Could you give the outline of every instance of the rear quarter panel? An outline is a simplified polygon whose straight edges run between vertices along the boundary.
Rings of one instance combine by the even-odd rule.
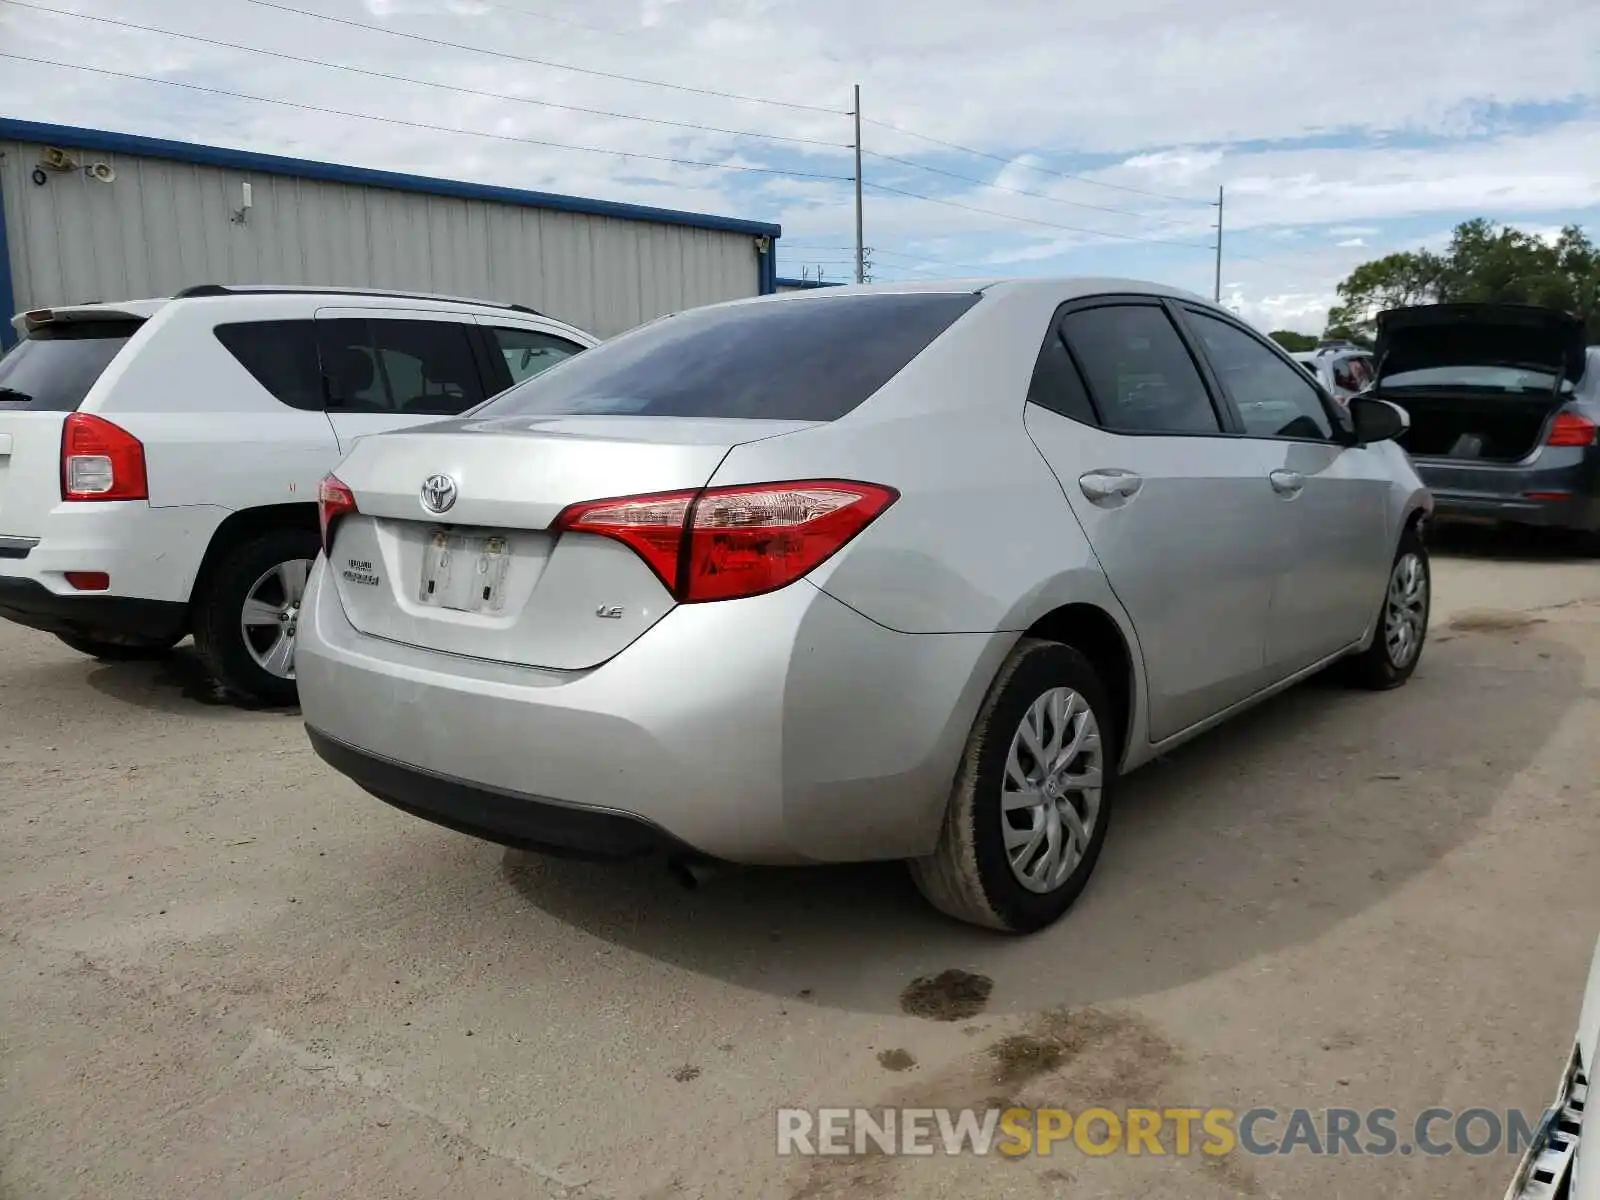
[[[905,633],[987,633],[1024,629],[1054,606],[1090,595],[1110,599],[1109,588],[1056,479],[1023,428],[1023,407],[1034,364],[1054,305],[1047,297],[987,297],[863,405],[836,422],[734,448],[713,477],[715,486],[811,477],[856,479],[895,487],[901,497],[865,531],[809,577],[813,583],[880,624]]]
[[[229,297],[218,302],[188,301],[168,305],[141,330],[139,353],[119,356],[86,399],[82,411],[94,412],[130,431],[144,443],[152,507],[208,505],[227,511],[294,502],[315,503],[318,482],[338,461],[338,444],[325,413],[291,408],[270,395],[223,346],[212,330],[221,321],[304,319],[311,315],[304,304],[278,297]]]

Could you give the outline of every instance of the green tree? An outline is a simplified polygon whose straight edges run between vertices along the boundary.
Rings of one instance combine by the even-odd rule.
[[[1531,304],[1573,312],[1585,320],[1591,341],[1600,341],[1600,253],[1581,228],[1568,225],[1552,243],[1514,228],[1479,218],[1458,225],[1443,253],[1424,251],[1395,253],[1357,267],[1337,288],[1339,301],[1328,314],[1328,335],[1354,336],[1358,340],[1371,339],[1377,313],[1388,308],[1443,302],[1495,302]]]
[[[1314,349],[1318,341],[1315,336],[1288,330],[1274,330],[1268,336],[1287,351],[1292,353],[1309,351]]]

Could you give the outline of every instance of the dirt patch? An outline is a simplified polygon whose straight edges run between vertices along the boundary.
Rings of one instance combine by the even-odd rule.
[[[902,992],[900,1002],[902,1012],[933,1021],[950,1022],[968,1020],[984,1010],[993,988],[992,978],[950,968],[932,977],[916,977]]]
[[[1160,1091],[1181,1055],[1153,1024],[1135,1014],[1092,1008],[1056,1010],[1037,1015],[1023,1027],[925,1077],[919,1075],[881,1096],[864,1100],[868,1108],[976,1110],[983,1111],[1047,1105],[1078,1111],[1091,1106],[1160,1106]],[[927,1159],[883,1156],[869,1140],[866,1153],[811,1159],[797,1179],[791,1200],[853,1200],[890,1195],[922,1195],[928,1188],[910,1185],[904,1174],[930,1169]],[[972,1159],[970,1167],[951,1161],[954,1172],[972,1171],[969,1181],[994,1168],[984,1160]]]
[[[877,1055],[877,1062],[888,1071],[900,1072],[908,1070],[916,1066],[916,1059],[911,1053],[903,1049],[896,1048],[880,1051]]]
[[[995,1083],[1009,1086],[1029,1081],[1058,1068],[1066,1057],[1062,1046],[1055,1041],[1026,1034],[1008,1036],[990,1047],[990,1053],[996,1061]]]
[[[691,1082],[699,1078],[702,1070],[697,1066],[686,1064],[672,1072],[672,1077],[676,1082],[683,1083]]]
[[[1148,1096],[1178,1060],[1177,1050],[1148,1023],[1130,1014],[1088,1008],[1045,1013],[1030,1031],[1005,1037],[988,1048],[993,1065],[992,1081],[1012,1091],[1047,1075],[1056,1075],[1046,1102],[1061,1103],[1069,1100],[1103,1104],[1108,1096],[1136,1100]],[[1071,1097],[1061,1094],[1063,1084],[1070,1089]]]
[[[1485,609],[1462,612],[1449,621],[1449,629],[1467,632],[1503,632],[1519,630],[1545,623],[1544,618],[1536,617],[1528,613],[1506,610]]]

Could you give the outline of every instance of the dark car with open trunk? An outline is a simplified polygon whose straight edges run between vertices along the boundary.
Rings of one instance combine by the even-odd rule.
[[[1399,439],[1435,496],[1435,518],[1563,527],[1600,535],[1600,347],[1586,347],[1584,324],[1571,314],[1530,306],[1498,304],[1441,304],[1391,310],[1378,315],[1373,394],[1402,406],[1410,417],[1410,429]]]

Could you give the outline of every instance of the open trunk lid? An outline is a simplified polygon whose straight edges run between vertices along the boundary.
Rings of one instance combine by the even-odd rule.
[[[1570,399],[1586,365],[1585,329],[1579,318],[1552,309],[1501,304],[1446,304],[1391,310],[1378,316],[1377,375],[1372,393],[1401,404],[1410,415],[1410,428],[1398,441],[1413,458],[1467,466],[1502,466],[1526,462],[1539,451],[1554,414]]]
[[[733,446],[808,428],[815,422],[735,418],[595,416],[507,417],[453,420],[360,440],[335,473],[355,496],[358,511],[337,524],[327,572],[350,622],[363,633],[410,645],[488,660],[555,669],[591,668],[620,652],[675,606],[675,600],[649,565],[633,550],[609,538],[583,533],[555,534],[551,524],[571,503],[704,487]],[[453,489],[443,512],[430,511],[423,498],[429,483],[436,508]]]
[[[14,553],[42,534],[46,518],[61,500],[60,475],[62,426],[68,414],[76,410],[147,318],[144,309],[129,311],[100,307],[42,310],[19,315],[11,322],[23,338],[0,358],[0,538],[12,539]]]
[[[1421,306],[1391,310],[1378,314],[1375,353],[1379,389],[1412,372],[1457,368],[1494,368],[1521,369],[1551,377],[1548,391],[1556,392],[1561,381],[1574,384],[1584,372],[1586,344],[1584,323],[1574,315],[1550,309],[1522,305],[1461,303]]]

